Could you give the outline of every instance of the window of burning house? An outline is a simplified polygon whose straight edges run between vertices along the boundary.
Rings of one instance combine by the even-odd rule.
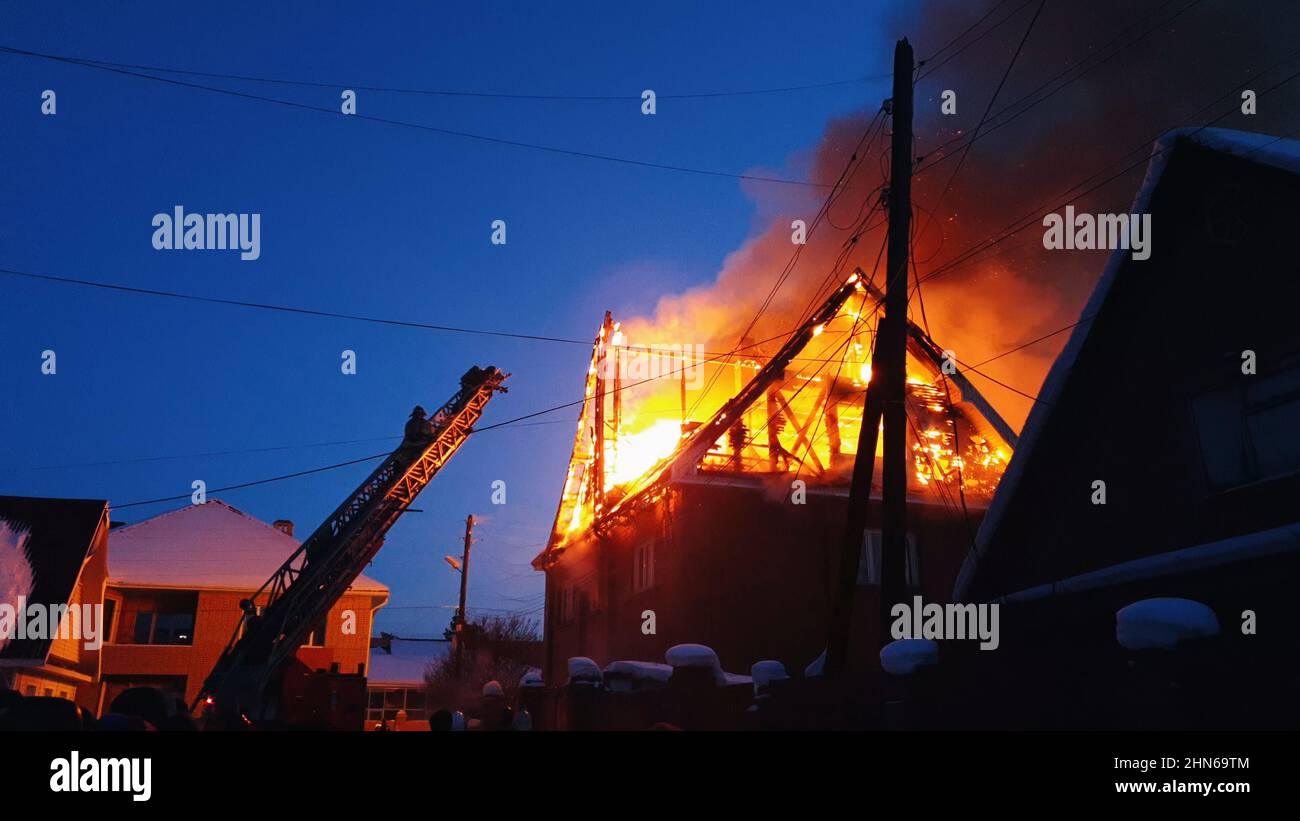
[[[1211,486],[1217,489],[1231,488],[1300,471],[1300,367],[1273,374],[1252,377],[1244,384],[1204,394],[1193,399],[1192,409],[1207,477]]]
[[[859,564],[857,583],[861,586],[879,586],[881,577],[882,531],[869,529],[864,532],[864,542]],[[918,588],[920,584],[919,577],[919,559],[916,541],[914,534],[908,533],[906,539],[905,583],[908,588]]]
[[[633,570],[632,591],[637,594],[653,587],[655,579],[655,566],[656,540],[652,539],[643,542],[636,547],[633,552]]]
[[[575,605],[575,592],[574,587],[571,583],[567,583],[561,586],[560,595],[560,620],[562,624],[569,624],[574,620],[576,608]]]

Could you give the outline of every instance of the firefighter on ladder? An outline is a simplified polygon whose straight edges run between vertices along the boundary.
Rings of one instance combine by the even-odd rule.
[[[422,406],[417,405],[412,411],[404,429],[404,445],[423,445],[431,441],[433,437],[433,425],[426,417],[426,412]]]

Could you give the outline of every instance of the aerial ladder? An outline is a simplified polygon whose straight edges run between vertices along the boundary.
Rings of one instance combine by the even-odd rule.
[[[197,700],[210,705],[208,713],[226,725],[276,719],[277,704],[272,686],[280,670],[377,553],[388,530],[466,440],[494,393],[507,391],[501,384],[509,375],[492,366],[471,368],[461,379],[461,388],[431,417],[425,435],[414,441],[407,437],[297,549],[253,596],[240,602],[245,615],[204,684]]]

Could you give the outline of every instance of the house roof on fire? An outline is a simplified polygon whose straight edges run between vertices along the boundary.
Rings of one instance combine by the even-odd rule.
[[[766,486],[764,479],[756,477],[699,480],[697,470],[703,456],[736,419],[763,401],[772,402],[771,387],[779,387],[789,379],[786,368],[831,321],[840,316],[850,296],[859,291],[867,299],[883,305],[885,295],[860,267],[786,338],[777,354],[765,357],[767,361],[700,425],[684,430],[678,446],[625,486],[625,494],[587,520],[587,526],[615,520],[640,507],[663,486],[698,484],[756,489]],[[562,552],[583,504],[593,505],[588,483],[591,471],[575,472],[574,462],[583,446],[584,431],[597,428],[588,415],[592,401],[602,402],[605,393],[596,391],[598,364],[604,354],[605,332],[603,327],[594,345],[585,401],[579,419],[573,454],[551,535],[542,551],[532,561],[533,568],[543,570],[549,558]],[[975,386],[959,371],[946,378],[959,398],[953,405],[965,406],[964,417],[985,440],[1014,449],[1018,436]],[[909,319],[907,323],[907,356],[936,377],[941,373],[947,352],[922,327]],[[840,488],[826,485],[818,491],[839,495]],[[847,474],[839,476],[847,494]],[[840,379],[838,370],[831,381]]]
[[[1036,459],[1036,447],[1052,414],[1052,410],[1070,382],[1083,349],[1092,332],[1095,318],[1107,305],[1114,284],[1129,257],[1128,250],[1117,250],[1112,253],[1065,346],[1051,368],[1021,431],[1018,444],[976,536],[975,548],[966,559],[954,586],[954,600],[962,600],[980,575],[981,569],[997,551],[999,532],[1011,501],[1022,491],[1022,481],[1027,467]],[[1193,145],[1294,174],[1300,174],[1300,141],[1226,129],[1188,128],[1170,130],[1154,144],[1145,177],[1132,206],[1132,213],[1147,213],[1154,192],[1172,158],[1181,146]]]
[[[134,587],[183,589],[257,590],[299,546],[300,541],[220,500],[209,500],[206,504],[186,506],[110,532],[108,558],[110,584]],[[352,584],[351,590],[387,594],[386,585],[361,574]]]

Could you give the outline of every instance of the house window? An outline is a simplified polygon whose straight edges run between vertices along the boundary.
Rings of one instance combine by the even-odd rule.
[[[857,584],[861,586],[879,586],[881,577],[882,531],[869,529],[864,532],[864,544],[859,563]],[[906,538],[905,565],[905,584],[909,589],[919,587],[919,562],[917,546],[914,534],[909,533]]]
[[[654,586],[655,554],[655,540],[648,540],[635,547],[633,554],[633,574],[632,589],[635,594],[644,591]]]
[[[134,637],[133,643],[140,645],[192,645],[195,617],[193,613],[143,612],[136,613]]]
[[[575,591],[574,586],[570,583],[566,583],[562,585],[560,592],[560,619],[561,623],[566,624],[570,623],[574,620],[575,612]]]
[[[368,697],[367,724],[376,724],[383,721],[392,722],[397,720],[399,710],[405,710],[407,721],[422,721],[427,719],[426,696],[423,688],[395,688],[391,689],[371,689]]]
[[[116,609],[120,611],[120,629],[116,631],[118,642],[140,645],[193,645],[198,599],[197,593],[173,591],[142,591],[128,595]]]
[[[303,646],[316,647],[325,647],[327,633],[326,630],[327,617],[322,619],[320,623],[316,625],[304,641]]]
[[[116,600],[110,598],[104,600],[103,607],[104,626],[105,634],[102,641],[105,643],[114,643],[115,629]]]
[[[1201,395],[1192,399],[1192,410],[1207,476],[1211,487],[1225,489],[1300,471],[1300,411],[1300,369],[1294,369],[1251,378],[1241,385]]]

